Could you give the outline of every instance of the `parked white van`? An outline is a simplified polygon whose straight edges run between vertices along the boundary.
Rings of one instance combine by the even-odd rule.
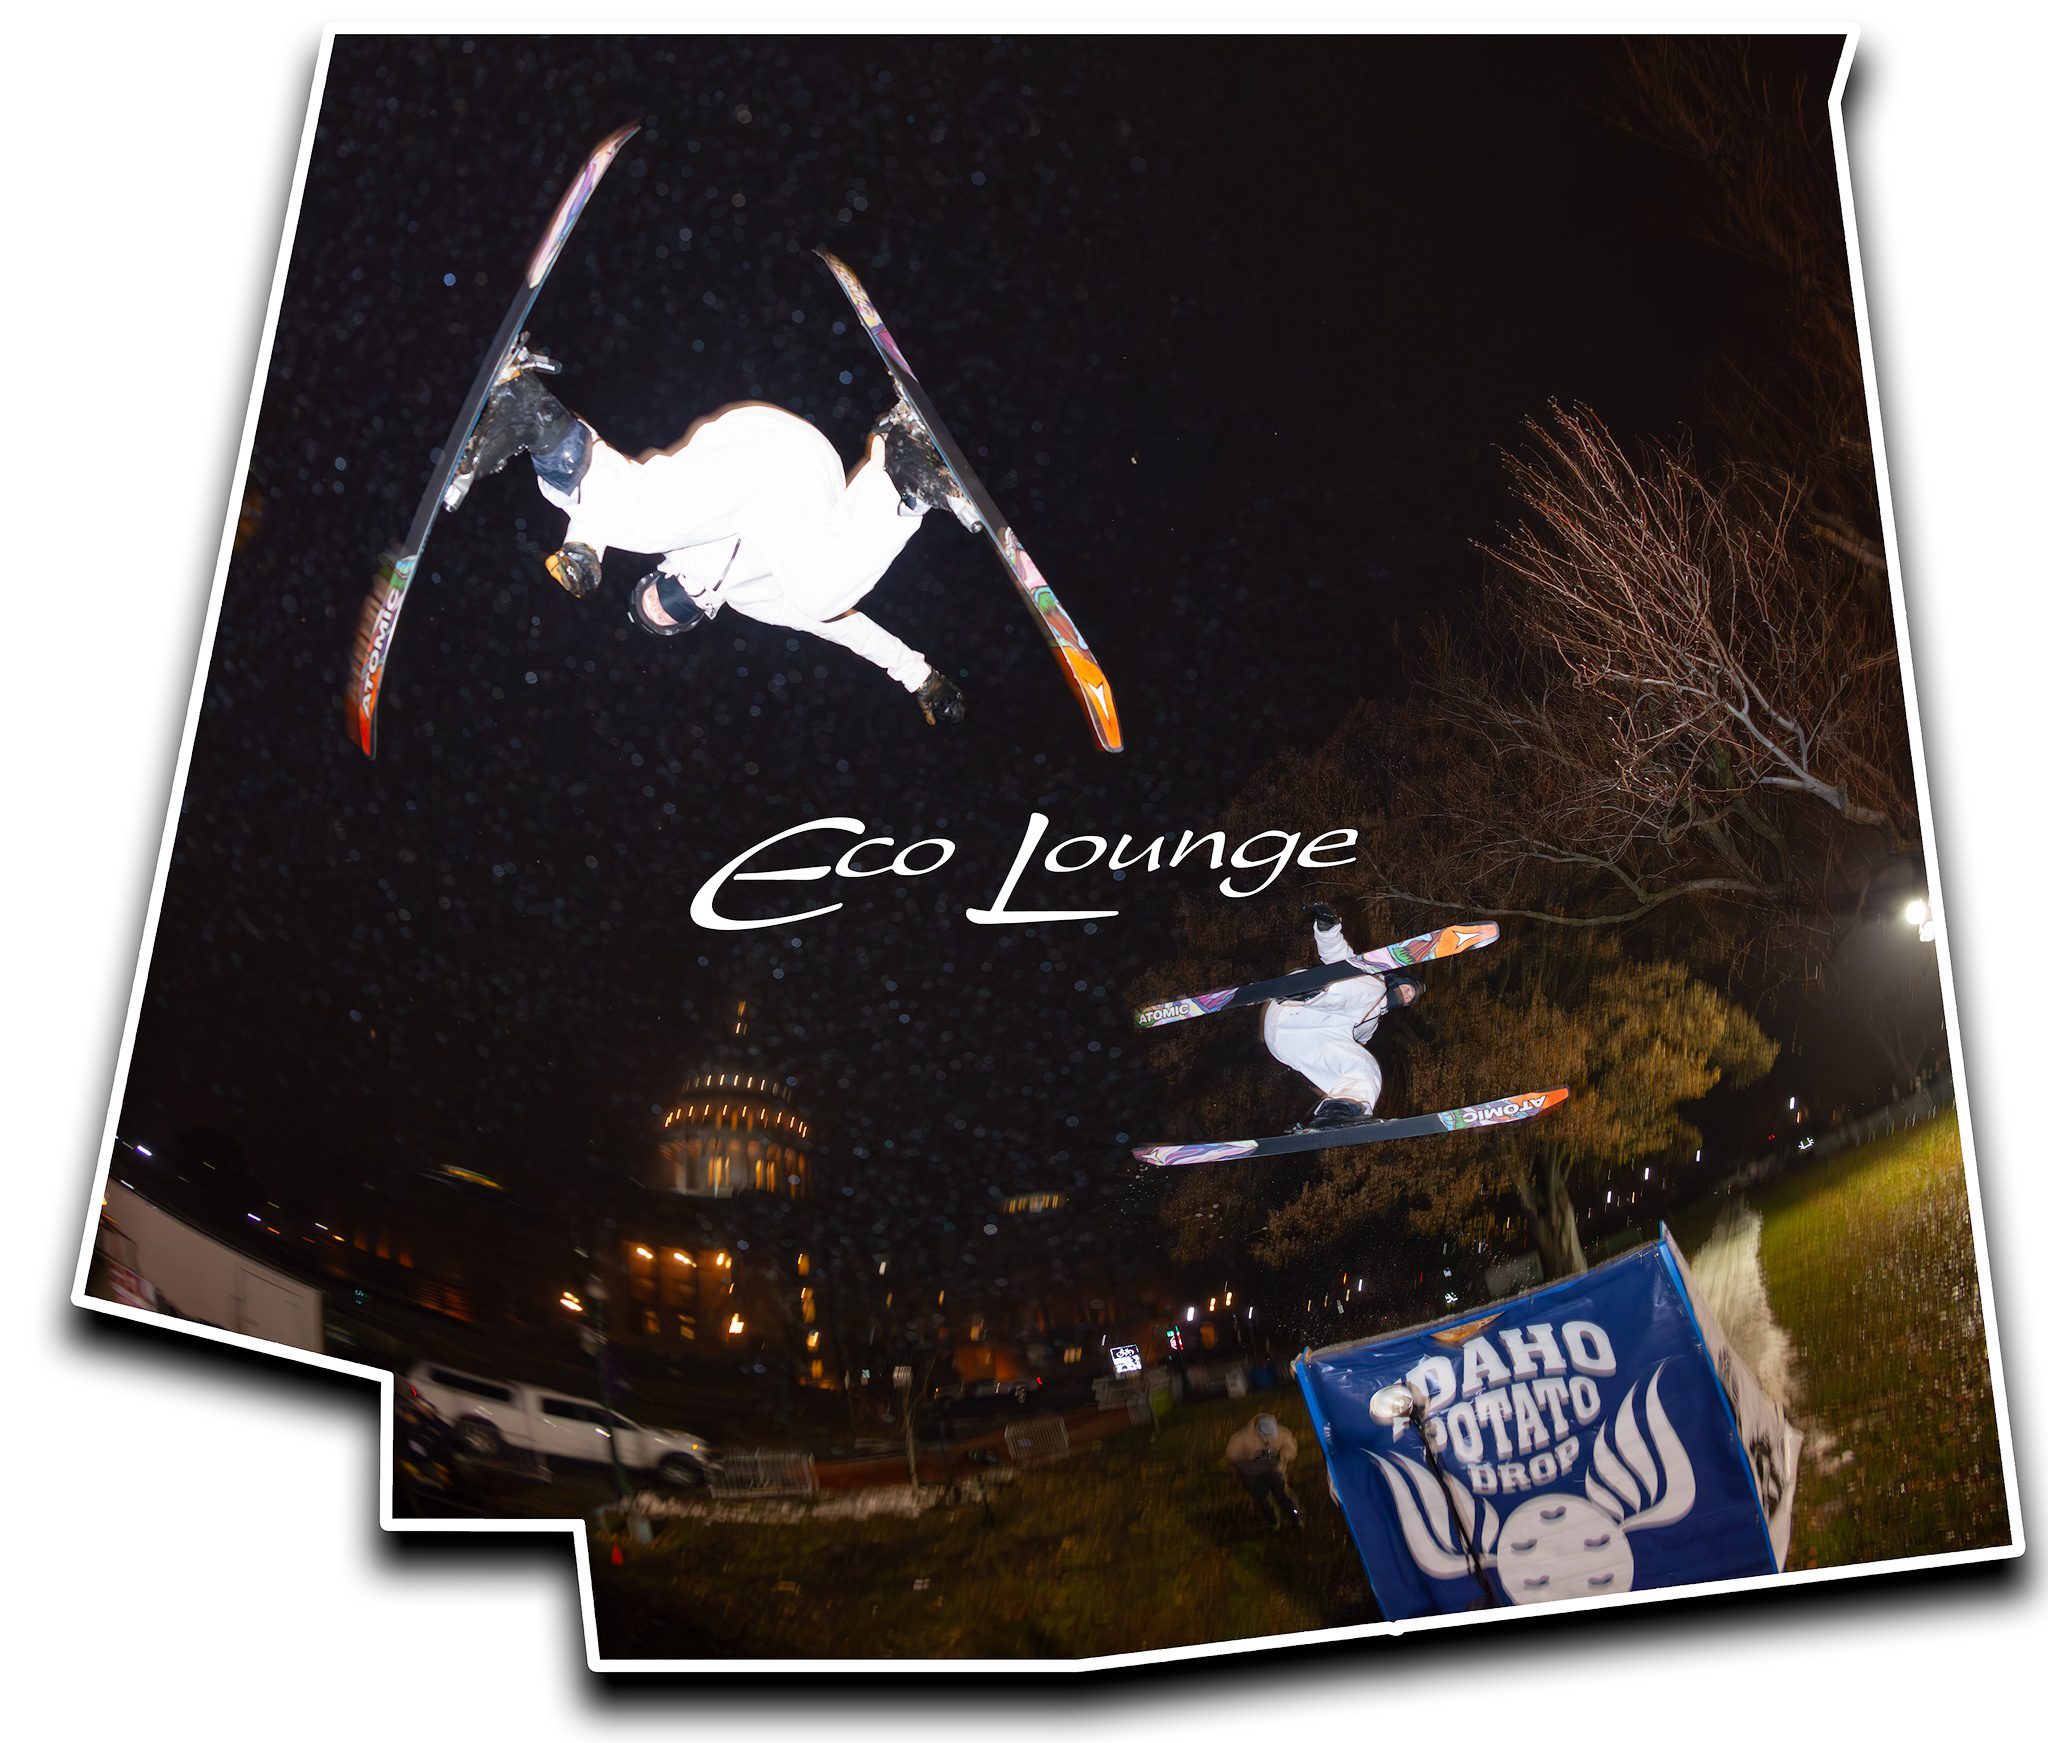
[[[672,1484],[685,1487],[707,1481],[713,1461],[710,1446],[694,1434],[643,1427],[596,1401],[525,1384],[485,1378],[434,1363],[417,1363],[400,1381],[441,1415],[466,1451],[481,1457],[499,1457],[509,1450],[562,1459],[609,1463],[615,1441],[620,1462],[632,1470],[652,1473]]]

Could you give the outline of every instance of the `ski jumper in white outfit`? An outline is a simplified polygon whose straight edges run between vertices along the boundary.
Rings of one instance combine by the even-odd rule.
[[[600,440],[591,443],[588,467],[572,491],[540,478],[541,493],[570,516],[564,543],[582,542],[601,558],[610,546],[653,554],[707,615],[728,607],[762,623],[797,630],[836,643],[879,667],[914,694],[932,672],[926,658],[854,608],[875,585],[922,523],[922,513],[905,509],[880,460],[881,438],[873,438],[868,459],[847,476],[830,441],[807,421],[771,405],[748,402],[728,407],[698,422],[677,447],[635,462]]]
[[[1307,1078],[1326,1099],[1357,1100],[1369,1114],[1375,1107],[1382,1083],[1381,1066],[1366,1047],[1388,1007],[1389,997],[1383,976],[1370,972],[1338,981],[1299,1001],[1272,1001],[1265,1006],[1262,1029],[1264,1041],[1274,1058]],[[1340,926],[1314,928],[1321,962],[1333,963],[1354,954]]]

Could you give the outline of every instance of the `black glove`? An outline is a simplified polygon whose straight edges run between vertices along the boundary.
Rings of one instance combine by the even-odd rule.
[[[1308,912],[1317,930],[1331,930],[1337,928],[1340,923],[1339,918],[1333,909],[1324,903],[1318,902],[1309,907]]]
[[[957,723],[964,720],[966,710],[962,693],[954,683],[934,668],[916,693],[916,699],[928,724]]]
[[[549,574],[575,598],[580,599],[595,591],[603,580],[600,560],[592,548],[579,542],[570,542],[544,560]]]

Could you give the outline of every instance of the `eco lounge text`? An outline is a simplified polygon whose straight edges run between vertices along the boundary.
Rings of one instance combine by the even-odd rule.
[[[1153,873],[1207,851],[1209,870],[1265,874],[1245,888],[1230,874],[1218,884],[1225,897],[1243,898],[1264,892],[1290,863],[1311,870],[1354,864],[1358,830],[1348,827],[1325,831],[1304,844],[1300,832],[1260,831],[1230,849],[1223,832],[1184,832],[1169,853],[1165,836],[1137,849],[1127,833],[1112,848],[1105,836],[1085,834],[1067,838],[1038,854],[1051,819],[1034,811],[992,906],[966,909],[966,919],[980,925],[1088,921],[1115,917],[1120,910],[1022,909],[1009,906],[1021,878],[1035,860],[1048,872],[1065,876],[1102,864],[1116,872],[1138,867]],[[908,844],[889,856],[881,851],[898,846],[892,836],[867,837],[863,820],[840,816],[815,819],[779,831],[734,856],[697,890],[689,910],[694,923],[712,931],[735,931],[787,925],[835,913],[843,902],[762,918],[734,919],[717,911],[716,900],[729,882],[814,882],[829,878],[922,877],[938,870],[954,857],[957,843],[945,837],[928,837]],[[817,864],[769,869],[742,869],[769,848],[816,830],[862,836],[830,866]]]

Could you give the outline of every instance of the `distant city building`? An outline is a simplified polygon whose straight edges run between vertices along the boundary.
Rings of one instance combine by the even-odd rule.
[[[611,1336],[676,1358],[751,1357],[815,1385],[838,1381],[821,1312],[817,1240],[812,1211],[811,1124],[783,1078],[741,1057],[698,1068],[685,1078],[636,1183],[641,1190],[617,1208]],[[736,1013],[734,1039],[747,1032],[745,1004]]]

